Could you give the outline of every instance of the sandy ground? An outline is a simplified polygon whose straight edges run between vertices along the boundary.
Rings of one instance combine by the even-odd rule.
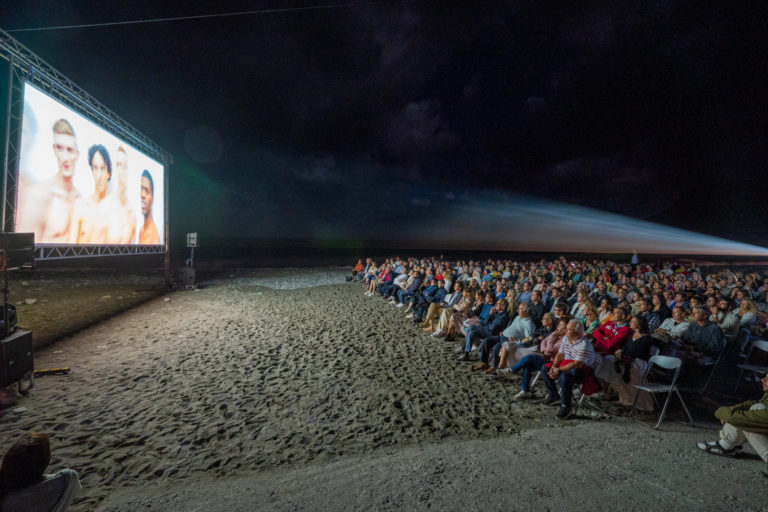
[[[162,272],[149,272],[132,274],[77,271],[46,271],[33,274],[22,272],[12,274],[9,280],[9,302],[17,308],[18,324],[21,329],[32,330],[35,347],[45,346],[58,339],[70,335],[162,294],[165,290]]]
[[[243,272],[204,283],[199,291],[174,292],[141,305],[36,352],[36,367],[72,367],[71,375],[38,377],[32,393],[15,401],[27,411],[0,416],[0,447],[24,431],[41,430],[53,435],[53,468],[70,467],[79,471],[85,490],[71,510],[390,510],[435,508],[452,510],[557,509],[570,502],[576,510],[713,509],[766,510],[757,500],[765,464],[751,457],[733,461],[697,453],[694,441],[714,436],[713,423],[702,423],[696,428],[671,421],[662,433],[608,413],[587,414],[563,423],[554,419],[555,408],[510,400],[518,384],[491,380],[471,371],[471,365],[454,362],[454,344],[427,337],[384,300],[364,296],[360,287],[342,282],[346,271],[284,269]],[[700,411],[697,419],[709,418],[708,411]]]

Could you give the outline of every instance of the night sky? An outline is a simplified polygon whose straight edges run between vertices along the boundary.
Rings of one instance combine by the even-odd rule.
[[[481,201],[486,193],[545,199],[589,207],[757,245],[768,245],[765,162],[768,146],[768,3],[743,1],[710,8],[699,2],[624,2],[565,3],[523,2],[403,2],[353,3],[341,7],[128,25],[10,33],[25,45],[175,156],[171,172],[171,228],[174,239],[197,230],[203,239],[218,236],[336,239],[402,239],[413,222],[439,218],[467,198]],[[326,5],[332,2],[267,1],[103,2],[15,0],[5,3],[0,25],[4,30]]]

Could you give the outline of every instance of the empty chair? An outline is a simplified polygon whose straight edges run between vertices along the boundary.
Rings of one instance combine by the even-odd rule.
[[[756,340],[751,343],[749,351],[748,351],[745,363],[736,365],[740,369],[734,391],[735,393],[743,379],[744,372],[749,372],[750,381],[755,382],[754,376],[757,375],[758,377],[757,381],[759,386],[759,378],[768,373],[768,366],[759,364],[755,364],[754,358],[761,352],[768,353],[768,341],[764,340]],[[757,349],[758,353],[754,353],[755,349]],[[766,353],[761,355],[765,357]]]
[[[691,424],[693,424],[693,420],[687,407],[676,385],[682,363],[679,358],[667,356],[655,355],[650,358],[641,382],[632,386],[636,389],[650,393],[657,407],[660,405],[655,397],[655,393],[667,393],[667,397],[662,409],[657,423],[653,428],[658,428],[662,422],[673,393],[676,393],[688,417]],[[667,370],[674,370],[674,375],[670,384],[648,382],[648,376],[654,366]],[[638,393],[632,406],[629,413],[630,420],[640,393]]]

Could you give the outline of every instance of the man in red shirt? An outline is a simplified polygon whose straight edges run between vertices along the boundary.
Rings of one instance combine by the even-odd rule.
[[[615,307],[613,313],[613,320],[598,328],[593,332],[594,344],[594,351],[603,354],[612,354],[624,345],[632,334],[632,330],[627,323],[628,313],[623,307]]]

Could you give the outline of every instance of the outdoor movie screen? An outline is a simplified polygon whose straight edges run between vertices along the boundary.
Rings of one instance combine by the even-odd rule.
[[[24,104],[19,164],[17,205],[15,232],[34,232],[36,244],[98,245],[117,244],[164,245],[164,166],[27,83],[24,90]]]

